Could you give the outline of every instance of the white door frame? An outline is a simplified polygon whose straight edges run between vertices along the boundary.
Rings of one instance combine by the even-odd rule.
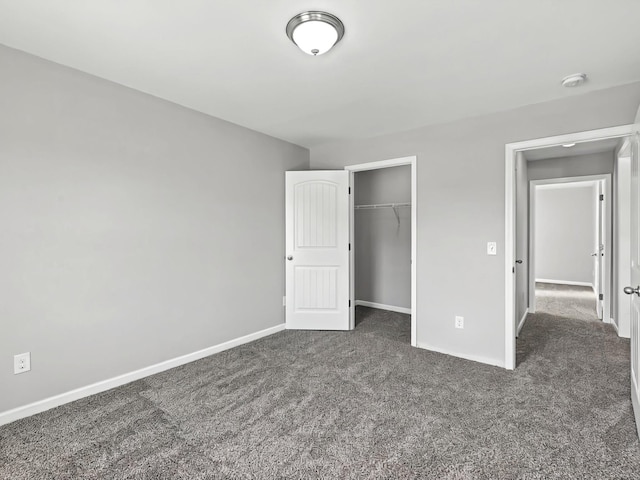
[[[616,288],[612,293],[612,299],[616,298],[616,318],[613,324],[619,336],[625,338],[630,338],[631,300],[628,295],[623,292],[623,287],[631,284],[630,236],[631,228],[631,201],[630,142],[628,137],[615,151],[616,169],[615,173],[616,185],[613,214],[613,222],[617,229],[616,236],[613,240],[613,246],[616,252],[615,265],[615,284]],[[627,234],[625,237],[620,232],[624,230]],[[622,169],[627,175],[621,174]]]
[[[529,306],[529,312],[535,313],[536,309],[535,290],[536,277],[535,272],[535,191],[537,186],[559,184],[604,181],[605,188],[604,193],[604,204],[605,216],[604,221],[606,234],[603,241],[605,255],[601,264],[604,272],[604,278],[610,279],[604,285],[604,295],[603,322],[611,323],[611,303],[612,297],[611,293],[612,239],[612,226],[611,203],[612,194],[611,181],[611,174],[602,174],[600,175],[593,175],[544,179],[529,182]]]
[[[619,126],[535,139],[519,142],[505,144],[505,262],[504,266],[505,278],[505,368],[511,370],[515,369],[516,361],[515,295],[515,281],[512,269],[515,265],[516,213],[516,201],[515,168],[517,152],[560,145],[568,143],[575,143],[623,137],[633,133],[633,124]]]
[[[407,165],[411,165],[411,346],[417,346],[417,267],[417,156],[412,156],[393,159],[346,166],[343,168],[349,171],[351,191],[354,193],[354,176],[356,172]],[[351,301],[350,318],[350,329],[355,328],[355,250],[354,227],[355,209],[354,194],[350,196],[350,242],[352,246],[350,254],[350,297]]]

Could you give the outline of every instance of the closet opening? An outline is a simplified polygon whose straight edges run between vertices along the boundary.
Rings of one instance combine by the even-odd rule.
[[[350,295],[351,301],[350,320],[353,328],[374,330],[413,346],[417,345],[415,297],[416,207],[415,174],[416,166],[415,157],[344,167],[350,171],[351,204],[350,261]]]

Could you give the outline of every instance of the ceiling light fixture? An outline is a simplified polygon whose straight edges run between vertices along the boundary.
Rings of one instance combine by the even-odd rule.
[[[568,88],[575,87],[582,85],[587,79],[587,75],[583,73],[576,73],[563,78],[561,84],[563,86]]]
[[[344,26],[338,17],[328,13],[319,11],[307,11],[294,16],[288,23],[286,27],[286,34],[303,52],[315,56],[324,54],[328,51],[337,43],[341,40],[345,32]]]
[[[568,148],[572,147],[576,145],[576,143],[569,143],[565,144],[562,144],[562,147],[567,148]]]

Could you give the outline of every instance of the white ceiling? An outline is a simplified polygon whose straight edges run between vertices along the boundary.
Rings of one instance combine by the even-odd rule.
[[[212,115],[308,147],[330,141],[374,136],[516,107],[640,80],[640,2],[633,0],[312,0],[0,0],[0,43],[72,67]],[[326,10],[340,17],[347,28],[343,40],[328,54],[314,58],[301,53],[285,36],[285,25],[293,15],[308,9]],[[561,77],[576,72],[587,72],[590,81],[579,89],[571,90],[560,87]]]
[[[619,138],[601,140],[578,143],[574,146],[569,148],[558,146],[548,147],[525,151],[524,154],[525,159],[529,161],[579,156],[606,152],[612,155],[617,147],[623,140]]]

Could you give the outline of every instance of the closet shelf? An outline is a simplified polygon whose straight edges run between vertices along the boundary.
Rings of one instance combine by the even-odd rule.
[[[377,209],[390,208],[392,209],[398,223],[398,228],[400,225],[400,217],[397,208],[405,207],[409,207],[412,205],[409,203],[387,203],[385,204],[378,204],[358,205],[354,205],[354,209]]]

